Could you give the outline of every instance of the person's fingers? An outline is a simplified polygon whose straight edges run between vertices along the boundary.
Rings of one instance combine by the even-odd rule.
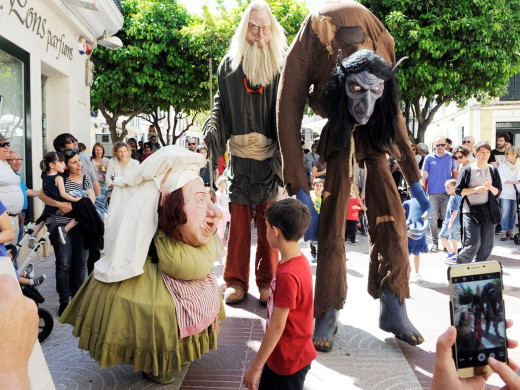
[[[520,389],[520,377],[508,366],[504,363],[496,360],[496,359],[489,357],[488,362],[489,366],[497,373],[506,384],[508,390],[516,390]]]
[[[6,274],[2,274],[0,277],[0,295],[4,301],[8,301],[9,298],[17,296],[22,295],[20,288],[16,280],[10,275]]]
[[[436,347],[437,361],[444,361],[447,359],[452,361],[452,347],[455,341],[456,337],[456,330],[454,326],[451,326],[438,338]]]
[[[513,339],[509,339],[508,337],[507,342],[507,347],[511,349],[516,348],[518,345],[518,341]]]
[[[509,359],[509,364],[508,364],[510,368],[514,371],[517,371],[519,369],[519,365],[515,362],[513,360]]]
[[[513,320],[511,319],[506,319],[506,329],[510,328],[510,326],[511,328],[513,324]]]

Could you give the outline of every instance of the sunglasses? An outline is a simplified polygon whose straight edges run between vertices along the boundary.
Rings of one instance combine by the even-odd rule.
[[[0,142],[0,147],[9,147],[10,145],[10,143],[8,142]]]
[[[191,146],[196,145],[196,143],[189,143],[187,144]]]
[[[461,160],[465,157],[463,155],[459,155],[457,156],[453,156],[455,160],[456,159]]]
[[[444,147],[447,145],[445,144],[437,144],[434,146],[439,147]]]
[[[72,140],[68,140],[64,143],[67,144],[72,144],[78,141],[75,139]]]
[[[22,158],[19,158],[15,159],[6,159],[6,161],[23,161],[23,159]]]
[[[465,140],[463,142],[464,144],[468,143],[467,144],[471,143],[471,141]]]

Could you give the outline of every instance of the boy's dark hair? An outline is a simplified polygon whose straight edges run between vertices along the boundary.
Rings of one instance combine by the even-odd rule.
[[[82,152],[86,151],[86,145],[83,143],[78,143],[78,149],[81,153]]]
[[[271,226],[279,228],[284,238],[288,241],[298,241],[303,235],[309,226],[311,217],[308,207],[302,202],[296,199],[288,198],[277,202],[268,207],[265,215],[267,220]]]

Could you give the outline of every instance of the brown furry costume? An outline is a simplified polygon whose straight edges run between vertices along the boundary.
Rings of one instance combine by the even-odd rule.
[[[320,317],[331,308],[341,310],[345,302],[347,290],[344,239],[346,209],[351,185],[349,167],[350,148],[354,146],[357,161],[366,163],[366,200],[370,240],[370,261],[368,291],[375,298],[380,298],[384,283],[403,300],[409,296],[407,272],[408,258],[405,215],[388,167],[385,152],[396,158],[409,184],[419,182],[420,174],[409,144],[406,130],[402,116],[398,113],[394,118],[384,118],[394,122],[395,130],[394,138],[385,143],[382,139],[384,134],[379,128],[388,126],[374,126],[372,119],[367,125],[356,127],[350,125],[353,132],[354,144],[341,148],[329,122],[322,132],[318,151],[322,160],[327,161],[327,176],[320,215],[317,277],[315,292],[315,316]],[[375,16],[363,6],[353,1],[344,1],[331,1],[322,5],[306,18],[289,51],[280,83],[277,112],[279,139],[282,154],[284,182],[290,194],[294,194],[301,188],[308,189],[303,163],[294,157],[301,154],[300,139],[300,123],[307,97],[314,112],[325,118],[331,110],[347,110],[347,107],[330,107],[324,92],[329,81],[340,48],[344,59],[362,48],[374,51],[391,66],[395,63],[393,38]],[[377,105],[373,116],[377,116],[381,107]]]

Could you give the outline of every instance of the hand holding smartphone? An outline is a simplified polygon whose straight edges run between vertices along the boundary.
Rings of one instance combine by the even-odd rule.
[[[496,261],[451,265],[448,270],[448,275],[450,290],[450,311],[452,325],[456,327],[457,333],[456,341],[453,347],[453,356],[459,377],[466,378],[481,375],[488,375],[493,372],[487,363],[488,356],[503,362],[508,362],[507,351],[504,305],[502,294],[503,289],[501,264]]]

